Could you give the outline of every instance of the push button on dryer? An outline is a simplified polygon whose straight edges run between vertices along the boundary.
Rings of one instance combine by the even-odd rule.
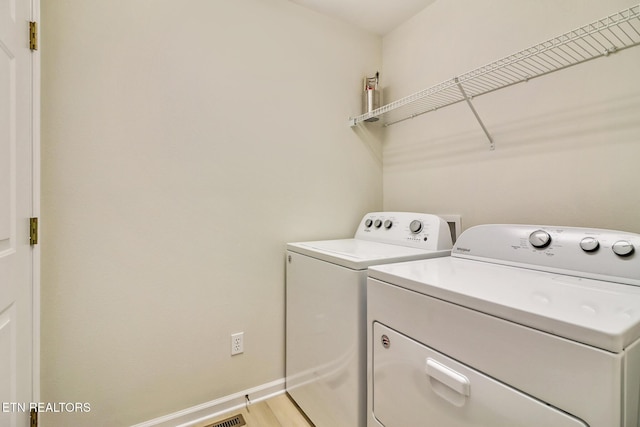
[[[599,247],[599,243],[598,240],[592,237],[586,237],[582,239],[580,243],[580,247],[586,252],[592,252],[596,251]]]
[[[624,240],[620,240],[620,241],[615,242],[612,247],[613,252],[617,255],[623,257],[630,256],[634,251],[634,246],[628,241]]]

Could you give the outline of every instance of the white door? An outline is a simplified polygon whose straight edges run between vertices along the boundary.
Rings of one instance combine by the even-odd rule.
[[[38,142],[33,110],[37,111],[34,101],[34,56],[29,45],[29,23],[32,19],[32,0],[0,0],[0,405],[0,427],[11,426],[27,427],[29,423],[29,405],[34,399],[34,377],[34,340],[34,273],[37,269],[33,248],[30,244],[29,221],[37,207],[37,195],[34,191],[34,175],[37,171],[34,165],[37,152],[34,148]]]

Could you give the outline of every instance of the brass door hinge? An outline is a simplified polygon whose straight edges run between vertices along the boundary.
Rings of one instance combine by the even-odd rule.
[[[36,409],[31,409],[30,412],[30,427],[37,427],[38,425],[38,413]]]
[[[37,217],[33,217],[31,218],[30,219],[30,245],[34,245],[38,244],[38,219]]]
[[[37,23],[32,21],[30,22],[29,23],[29,46],[32,51],[38,50],[38,34]]]

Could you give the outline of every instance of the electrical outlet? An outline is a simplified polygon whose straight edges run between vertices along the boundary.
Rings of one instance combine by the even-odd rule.
[[[231,356],[243,353],[244,351],[243,337],[244,333],[243,332],[239,332],[231,335]]]

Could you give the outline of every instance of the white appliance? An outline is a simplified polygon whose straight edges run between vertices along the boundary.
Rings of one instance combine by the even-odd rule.
[[[412,426],[467,427],[633,427],[640,426],[640,235],[608,230],[543,226],[509,225],[485,225],[471,228],[461,234],[453,248],[451,257],[374,267],[369,270],[368,289],[368,376],[368,427],[402,427]]]
[[[293,243],[286,245],[286,390],[317,427],[362,427],[366,425],[366,293],[367,267],[376,264],[448,256],[452,246],[450,230],[446,222],[437,216],[417,213],[393,212],[378,212],[365,215],[358,227],[354,238],[348,239]]]

